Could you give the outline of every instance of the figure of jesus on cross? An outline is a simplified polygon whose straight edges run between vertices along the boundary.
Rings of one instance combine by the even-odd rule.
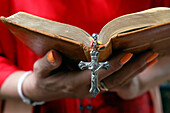
[[[91,71],[91,87],[89,91],[92,95],[94,97],[98,96],[97,95],[100,91],[99,87],[98,86],[98,70],[102,68],[108,70],[110,67],[110,65],[108,61],[100,63],[101,62],[98,62],[99,53],[97,49],[98,44],[97,42],[98,34],[94,33],[93,32],[92,38],[94,39],[93,43],[93,47],[90,53],[91,57],[91,62],[85,62],[81,61],[79,64],[79,66],[81,70],[88,69]]]

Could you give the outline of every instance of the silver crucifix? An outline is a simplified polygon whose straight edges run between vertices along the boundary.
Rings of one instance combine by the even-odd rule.
[[[94,33],[93,32],[92,38],[94,39],[93,43],[93,47],[90,53],[91,57],[91,62],[86,62],[80,61],[80,63],[78,65],[81,70],[88,69],[91,71],[91,87],[89,91],[92,95],[94,97],[98,96],[97,95],[100,91],[100,90],[98,86],[98,70],[102,68],[108,70],[110,67],[110,65],[108,61],[100,63],[98,61],[99,53],[97,49],[98,44],[97,43],[98,34]]]

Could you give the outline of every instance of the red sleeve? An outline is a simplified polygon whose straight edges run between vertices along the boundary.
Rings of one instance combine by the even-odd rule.
[[[10,61],[5,58],[1,56],[0,57],[0,88],[2,86],[3,82],[7,79],[9,75],[18,70]]]
[[[18,70],[13,64],[15,61],[15,56],[14,52],[15,54],[14,48],[15,50],[15,42],[12,40],[10,39],[12,38],[11,35],[7,29],[3,24],[4,23],[0,22],[0,87],[2,86],[3,82],[7,79],[9,75]],[[10,0],[0,0],[0,16],[4,16],[6,17],[10,15]]]

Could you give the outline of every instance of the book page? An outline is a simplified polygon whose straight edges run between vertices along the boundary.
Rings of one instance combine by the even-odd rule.
[[[126,15],[119,17],[111,21],[105,25],[99,34],[99,41],[105,44],[107,43],[110,37],[115,37],[118,35],[116,34],[122,33],[127,31],[136,30],[142,28],[144,28],[155,25],[170,21],[170,8],[162,7],[158,7],[160,8],[154,8],[147,10],[139,12]]]
[[[11,20],[17,24],[18,25],[22,25],[26,27],[27,28],[32,28],[37,30],[35,31],[40,31],[52,34],[61,36],[61,37],[76,41],[82,42],[83,43],[87,46],[90,46],[90,43],[91,39],[89,37],[91,36],[88,33],[81,29],[77,27],[70,25],[57,22],[46,19],[36,16],[23,12],[19,12],[5,19],[10,20]]]

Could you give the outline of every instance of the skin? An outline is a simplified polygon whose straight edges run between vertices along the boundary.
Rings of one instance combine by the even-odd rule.
[[[169,71],[170,63],[170,56],[165,56],[161,58],[160,57],[158,63],[150,67],[148,67],[148,63],[143,63],[137,60],[141,59],[143,58],[137,58],[136,61],[135,60],[127,63],[123,68],[112,75],[109,76],[104,79],[105,84],[110,90],[111,91],[117,92],[117,93],[121,98],[126,99],[132,99],[141,95],[146,92],[152,88],[154,88],[160,85],[166,81],[170,79],[170,69]],[[124,79],[126,75],[127,78],[123,80],[121,78],[123,77]],[[143,57],[147,58],[145,56],[141,56],[139,57]],[[117,81],[121,81],[120,82],[116,82],[116,80],[117,78]],[[126,70],[126,74],[125,72]]]
[[[32,100],[37,101],[48,101],[56,99],[67,98],[88,98],[92,95],[88,92],[90,87],[90,71],[88,70],[81,71],[63,72],[59,72],[51,75],[50,73],[55,69],[59,68],[61,64],[62,60],[61,56],[54,50],[55,56],[55,63],[50,63],[47,59],[47,54],[43,57],[35,62],[33,72],[24,80],[23,85],[23,91],[24,95]],[[101,69],[99,72],[99,81],[102,80],[110,91],[118,92],[117,93],[121,98],[126,99],[131,99],[136,97],[142,94],[147,91],[151,88],[160,84],[170,78],[170,73],[168,69],[170,62],[169,57],[162,60],[160,58],[160,63],[155,67],[147,67],[148,63],[146,63],[146,59],[154,53],[150,51],[144,53],[137,57],[132,58],[129,62],[123,65],[120,62],[121,58],[127,53],[122,53],[116,56],[112,57],[109,61],[112,67],[108,70]],[[0,90],[0,97],[4,99],[12,99],[21,100],[17,92],[17,86],[18,78],[26,72],[22,71],[15,72],[5,81]],[[160,66],[164,66],[164,68],[160,68]],[[165,62],[166,59],[166,64]]]
[[[35,62],[34,66],[33,73],[28,76],[23,83],[23,91],[24,95],[33,100],[38,101],[42,101],[40,100],[47,101],[63,98],[88,98],[92,96],[89,92],[90,84],[90,80],[91,74],[89,70],[80,71],[64,72],[59,72],[52,75],[50,75],[51,71],[58,68],[60,65],[62,60],[60,56],[57,52],[55,52],[55,56],[56,62],[52,63],[50,63],[47,59],[47,55]],[[1,95],[5,98],[12,98],[19,99],[19,97],[17,93],[17,82],[20,77],[24,72],[23,71],[19,71],[14,73],[6,80],[1,89]],[[109,61],[111,65],[111,67],[108,71],[103,69],[99,71],[99,80],[101,80],[107,77],[121,68],[123,65],[120,64],[120,59],[127,53],[122,53],[115,57],[114,57]],[[17,81],[13,84],[9,84],[14,80]],[[11,89],[8,88],[10,87]]]

